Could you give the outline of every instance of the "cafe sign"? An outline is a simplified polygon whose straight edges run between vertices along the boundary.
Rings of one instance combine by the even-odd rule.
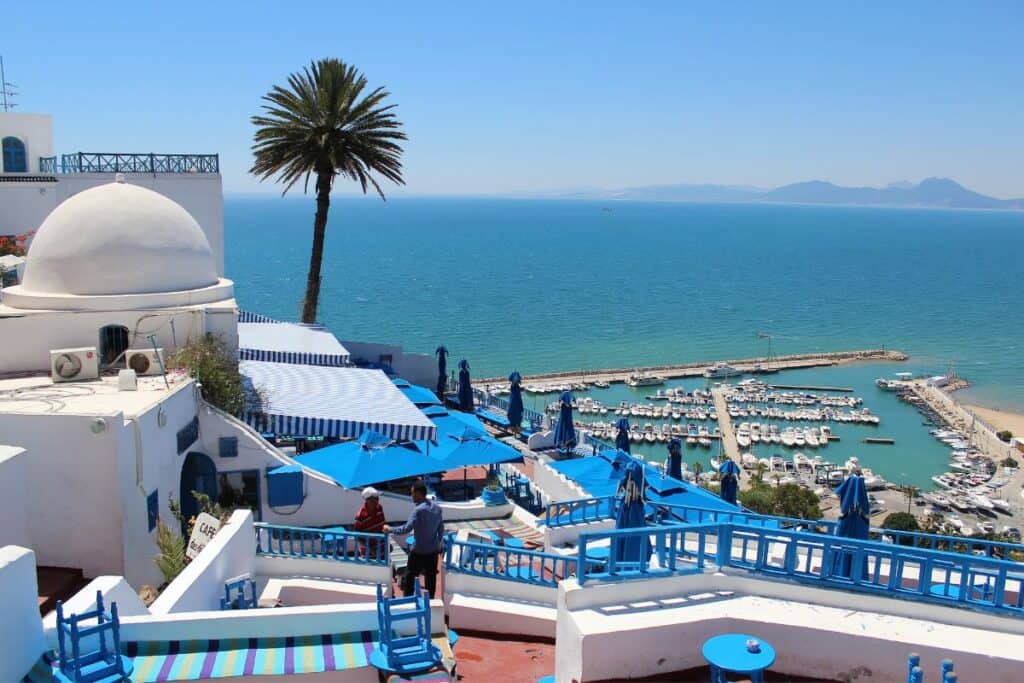
[[[206,513],[200,513],[194,525],[186,550],[186,557],[191,560],[195,558],[209,542],[214,536],[219,529],[221,524],[218,519]]]

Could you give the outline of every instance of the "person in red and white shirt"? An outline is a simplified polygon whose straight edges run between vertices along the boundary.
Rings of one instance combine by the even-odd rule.
[[[364,503],[355,518],[354,531],[369,533],[382,533],[386,520],[384,512],[379,499],[380,494],[374,487],[368,486],[361,491]],[[360,540],[360,553],[371,558],[378,557],[381,541],[375,540]]]

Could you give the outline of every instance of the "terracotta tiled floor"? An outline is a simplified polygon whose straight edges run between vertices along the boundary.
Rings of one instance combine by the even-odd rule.
[[[459,680],[465,683],[535,683],[540,678],[554,673],[554,645],[516,640],[499,640],[492,636],[485,638],[461,634],[455,650]]]

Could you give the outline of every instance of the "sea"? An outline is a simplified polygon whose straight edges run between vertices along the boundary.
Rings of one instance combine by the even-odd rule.
[[[959,400],[1024,412],[1024,212],[743,204],[700,204],[622,201],[438,198],[377,199],[333,197],[325,247],[319,318],[340,338],[397,343],[409,351],[427,352],[444,343],[455,360],[467,358],[476,377],[614,367],[626,367],[763,356],[771,349],[776,355],[885,347],[909,353],[909,363],[863,364],[781,373],[779,383],[850,386],[883,421],[879,428],[837,426],[841,441],[818,453],[840,463],[852,454],[889,480],[930,487],[930,476],[945,469],[949,450],[930,437],[917,412],[874,387],[873,378],[901,371],[941,374],[953,370],[973,384],[956,395]],[[311,197],[228,197],[225,202],[226,267],[241,307],[284,320],[297,320],[307,274],[315,204]],[[613,386],[601,400],[640,400],[651,388],[626,396],[627,387]],[[860,441],[866,435],[896,438],[894,446],[868,446]],[[540,407],[552,397],[527,398]],[[708,456],[690,452],[691,462]]]

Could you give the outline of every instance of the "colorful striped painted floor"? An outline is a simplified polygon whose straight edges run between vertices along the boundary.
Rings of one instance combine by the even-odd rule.
[[[344,670],[369,666],[369,655],[377,644],[375,630],[337,635],[251,639],[178,641],[162,643],[125,643],[124,653],[133,659],[134,667],[130,680],[134,683],[151,683],[167,681],[188,681],[246,676],[299,674]],[[446,682],[450,680],[449,672],[443,669],[424,673],[409,678],[391,677],[393,681],[409,680],[424,683]],[[40,660],[25,679],[31,683],[48,683],[53,680],[46,658]],[[445,634],[434,637],[434,642],[441,648],[447,670],[454,669],[454,660]]]

